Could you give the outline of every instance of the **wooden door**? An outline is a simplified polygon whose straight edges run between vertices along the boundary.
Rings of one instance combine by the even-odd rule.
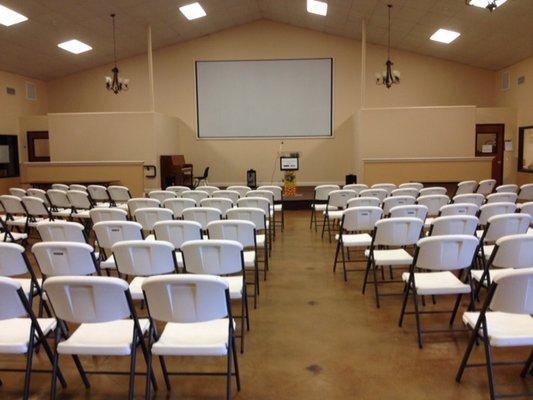
[[[49,143],[49,135],[48,131],[27,131],[27,140],[28,162],[50,162]]]
[[[492,157],[492,179],[496,179],[497,185],[501,185],[503,181],[503,169],[504,147],[505,124],[476,124],[476,132],[475,157]]]

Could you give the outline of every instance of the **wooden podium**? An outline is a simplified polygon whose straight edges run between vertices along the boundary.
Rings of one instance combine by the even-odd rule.
[[[183,155],[162,155],[160,158],[160,166],[161,188],[164,189],[169,186],[175,185],[193,187],[193,165],[186,163]]]

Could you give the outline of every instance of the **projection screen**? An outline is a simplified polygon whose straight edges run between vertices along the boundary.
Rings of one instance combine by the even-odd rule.
[[[323,137],[332,135],[332,87],[333,59],[320,59],[262,60],[226,61],[196,61],[197,126],[199,138],[247,138],[296,137]]]

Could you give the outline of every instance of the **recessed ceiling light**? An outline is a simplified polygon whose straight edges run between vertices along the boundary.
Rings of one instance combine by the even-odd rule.
[[[57,46],[65,50],[75,54],[79,54],[87,51],[92,50],[92,47],[82,42],[75,39],[74,39],[58,44]]]
[[[326,2],[315,0],[307,0],[307,11],[310,13],[326,16],[327,14],[328,5]]]
[[[461,34],[457,32],[444,29],[439,29],[430,37],[430,41],[431,40],[443,43],[448,44],[452,42],[460,36]]]
[[[0,5],[0,24],[4,25],[5,26],[10,26],[27,20],[29,19],[25,16],[21,14],[2,5]]]
[[[489,4],[492,3],[490,0],[467,0],[467,4],[478,7],[483,8],[488,8]],[[494,2],[497,8],[504,4],[507,0],[497,0]]]
[[[179,9],[182,14],[189,20],[192,20],[206,16],[206,12],[198,2],[196,2],[180,7]]]

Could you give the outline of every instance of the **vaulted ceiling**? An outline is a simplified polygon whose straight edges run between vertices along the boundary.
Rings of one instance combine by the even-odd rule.
[[[498,70],[533,55],[533,23],[533,0],[510,0],[494,12],[466,5],[464,0],[326,0],[329,6],[326,18],[306,12],[306,0],[198,0],[207,12],[207,17],[189,21],[177,10],[179,6],[193,2],[190,0],[0,0],[0,3],[27,16],[28,21],[9,27],[0,26],[0,69],[39,79],[49,80],[111,62],[113,54],[110,13],[117,13],[117,37],[119,59],[146,52],[146,24],[152,24],[153,48],[163,47],[264,18],[331,34],[360,39],[362,20],[367,19],[367,40],[371,43],[385,45],[387,41],[387,3],[394,4],[392,19],[392,47],[493,70]],[[57,43],[76,38],[93,46],[93,51],[74,56],[58,48]],[[429,36],[440,27],[462,32],[458,40],[449,45],[428,41]]]

